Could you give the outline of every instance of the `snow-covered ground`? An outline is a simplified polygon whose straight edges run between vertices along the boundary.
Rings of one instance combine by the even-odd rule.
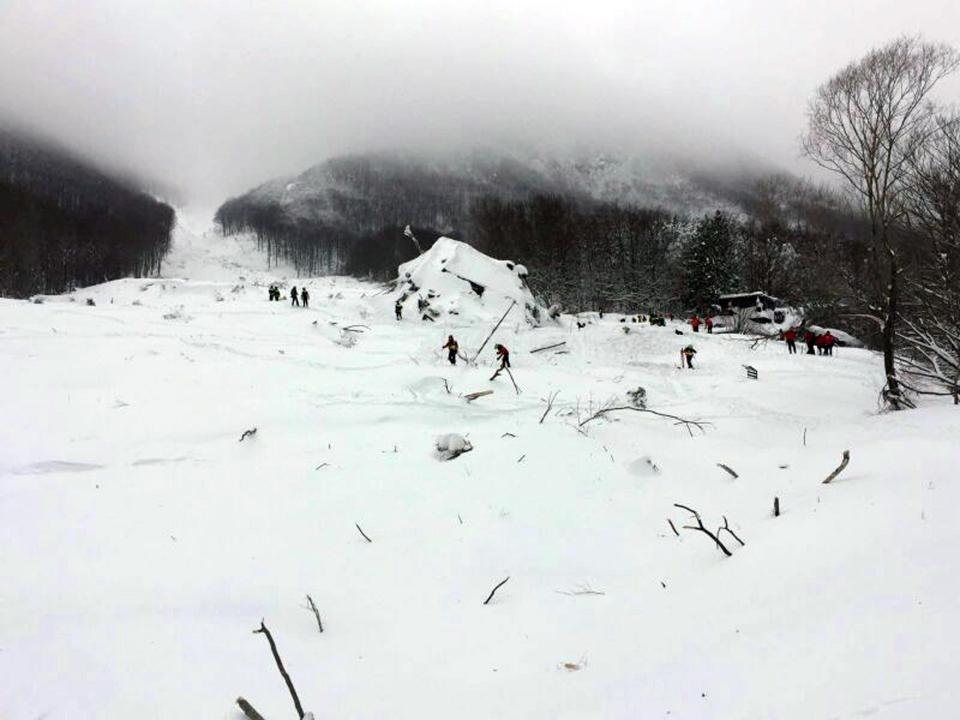
[[[511,314],[474,366],[449,366],[439,347],[451,332],[471,359],[492,325],[453,315],[433,323],[393,320],[393,297],[376,286],[345,278],[309,279],[310,309],[266,301],[271,273],[256,255],[203,250],[202,232],[173,253],[192,279],[121,280],[42,303],[0,300],[0,372],[4,378],[0,441],[0,719],[243,718],[233,701],[242,694],[269,720],[296,716],[264,637],[250,633],[265,619],[303,702],[319,718],[945,718],[957,715],[960,624],[958,593],[960,411],[946,404],[888,416],[876,413],[881,363],[867,351],[840,348],[833,358],[790,354],[775,340],[755,348],[738,336],[675,335],[675,329],[622,324],[612,315],[579,331],[569,317],[559,326],[533,329]],[[592,409],[643,385],[649,409],[709,423],[692,435],[665,417],[625,411],[577,427]],[[447,432],[464,434],[475,449],[447,463],[434,457],[434,438]],[[744,545],[725,532],[726,558],[675,502],[697,509],[711,531],[727,520]],[[505,375],[491,381],[494,341],[510,347],[519,396]],[[692,339],[699,351],[694,372],[679,369],[679,349]],[[820,484],[849,448],[851,463],[831,485]],[[343,325],[367,325],[352,348],[341,343]],[[317,602],[325,632],[304,607],[307,593]],[[468,403],[459,395],[489,389],[494,393]],[[559,392],[554,409],[540,422],[551,392]],[[561,342],[566,346],[531,355],[534,348]],[[757,367],[759,380],[748,380],[742,365]],[[510,576],[487,606],[489,590]]]

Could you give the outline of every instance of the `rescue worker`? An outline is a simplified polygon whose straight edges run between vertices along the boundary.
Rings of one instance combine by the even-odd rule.
[[[297,287],[293,286],[290,293],[291,301],[291,307],[295,306],[299,307],[299,297]]]
[[[450,364],[455,365],[459,348],[458,344],[452,335],[449,335],[446,344],[441,349],[448,349],[448,360]]]
[[[699,316],[695,314],[690,320],[690,324],[694,332],[697,333],[699,332],[699,327],[701,323]]]
[[[796,345],[797,333],[795,329],[791,327],[786,330],[783,334],[783,338],[786,342],[789,354],[797,354]]]
[[[301,289],[301,301],[304,308],[309,307],[309,292],[305,287]]]
[[[399,298],[395,303],[395,314],[397,322],[402,320],[402,315],[403,307],[402,303]]]
[[[821,338],[822,340],[823,354],[825,355],[832,356],[832,352],[833,348],[836,343],[836,338],[828,329]]]
[[[510,362],[508,349],[500,343],[495,345],[496,356],[500,363],[498,370],[502,370],[511,367]]]
[[[714,322],[712,316],[708,316],[705,322],[708,334],[712,334],[713,332]]]
[[[681,352],[682,358],[686,363],[686,367],[689,369],[693,369],[692,360],[694,356],[697,352],[693,345],[687,345]]]
[[[807,354],[811,355],[815,354],[814,349],[816,342],[817,338],[811,329],[807,329],[804,334],[803,339],[807,347]]]

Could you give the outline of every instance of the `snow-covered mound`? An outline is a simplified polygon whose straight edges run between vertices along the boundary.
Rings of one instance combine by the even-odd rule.
[[[501,314],[514,301],[525,310],[527,321],[538,325],[546,316],[546,312],[538,306],[525,281],[527,270],[524,266],[508,260],[497,260],[462,242],[446,237],[440,237],[430,250],[398,268],[398,299],[411,314],[415,308],[419,317],[436,319],[444,315],[458,315],[470,318],[484,318]]]

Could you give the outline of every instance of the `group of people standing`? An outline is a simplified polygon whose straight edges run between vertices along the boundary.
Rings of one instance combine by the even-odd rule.
[[[705,326],[708,334],[713,334],[714,321],[712,316],[708,316],[702,321],[698,314],[695,314],[689,321],[692,331],[698,334],[701,324]]]
[[[818,334],[808,327],[803,333],[802,339],[807,348],[806,354],[811,355],[815,354],[832,356],[834,347],[837,343],[837,338],[828,330]],[[797,354],[796,343],[800,334],[798,328],[789,328],[788,330],[781,332],[781,338],[786,342],[789,354]]]
[[[296,286],[292,286],[289,296],[291,299],[291,306],[302,307],[309,308],[309,300],[310,296],[308,291],[305,287],[301,288],[299,292]],[[279,287],[275,285],[269,286],[268,296],[270,301],[280,301],[282,296]]]

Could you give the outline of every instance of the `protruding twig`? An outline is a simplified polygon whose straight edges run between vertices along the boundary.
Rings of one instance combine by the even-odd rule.
[[[253,427],[253,428],[245,430],[239,438],[239,442],[241,442],[248,437],[255,435],[257,431],[257,427]]]
[[[566,345],[566,340],[561,342],[557,343],[537,348],[530,351],[531,354],[534,354],[543,351],[559,347]]]
[[[542,415],[539,421],[539,424],[542,424],[549,413],[552,410],[555,399],[559,395],[559,391],[556,391],[549,394],[545,401],[547,406]]]
[[[732,556],[732,554],[716,535],[704,526],[701,518],[698,512],[687,506],[675,503],[674,506],[685,510],[693,514],[698,523],[698,527],[690,526],[684,526],[684,529],[687,529],[701,532],[705,534],[713,540],[718,548],[727,556]]]
[[[685,419],[680,417],[644,408],[640,408],[632,406],[603,407],[592,415],[579,423],[579,427],[582,427],[588,423],[611,412],[624,411],[631,411],[652,414],[661,417],[674,420],[676,425],[684,425],[692,437],[692,433],[691,427],[695,427],[702,432],[705,433],[704,425],[713,424],[705,421],[697,421]]]
[[[494,587],[486,599],[483,603],[483,605],[487,605],[492,599],[497,590],[509,580],[511,576],[508,576]]]
[[[735,471],[728,466],[722,463],[717,463],[717,466],[721,468],[731,475],[734,478],[738,478],[739,476]]]
[[[236,701],[237,704],[248,720],[266,720],[252,706],[249,702],[242,697],[238,697]]]
[[[673,519],[667,518],[669,524],[675,535],[679,537],[680,535],[677,529],[672,520]]]
[[[722,516],[724,521],[724,525],[718,529],[717,534],[718,538],[721,531],[725,530],[735,539],[739,542],[741,546],[744,546],[745,544],[736,534],[729,526],[726,516]]]
[[[779,517],[780,513],[780,506],[779,497],[775,496],[774,501],[773,507],[774,517]]]
[[[302,720],[305,714],[291,679],[284,667],[272,635],[262,620],[260,628],[253,631],[256,634],[264,634],[268,641],[273,656],[279,671],[285,682],[293,700],[299,718]]]
[[[362,529],[359,525],[360,524],[355,523],[355,526],[360,533],[363,537],[368,543],[372,543],[373,542]]]
[[[308,609],[310,609],[314,615],[316,619],[318,625],[318,629],[321,634],[324,630],[318,608],[317,607],[309,594],[307,594],[306,597],[308,604]]]
[[[848,465],[850,458],[850,450],[844,450],[842,456],[842,461],[840,465],[824,480],[822,484],[828,484],[838,476]]]

